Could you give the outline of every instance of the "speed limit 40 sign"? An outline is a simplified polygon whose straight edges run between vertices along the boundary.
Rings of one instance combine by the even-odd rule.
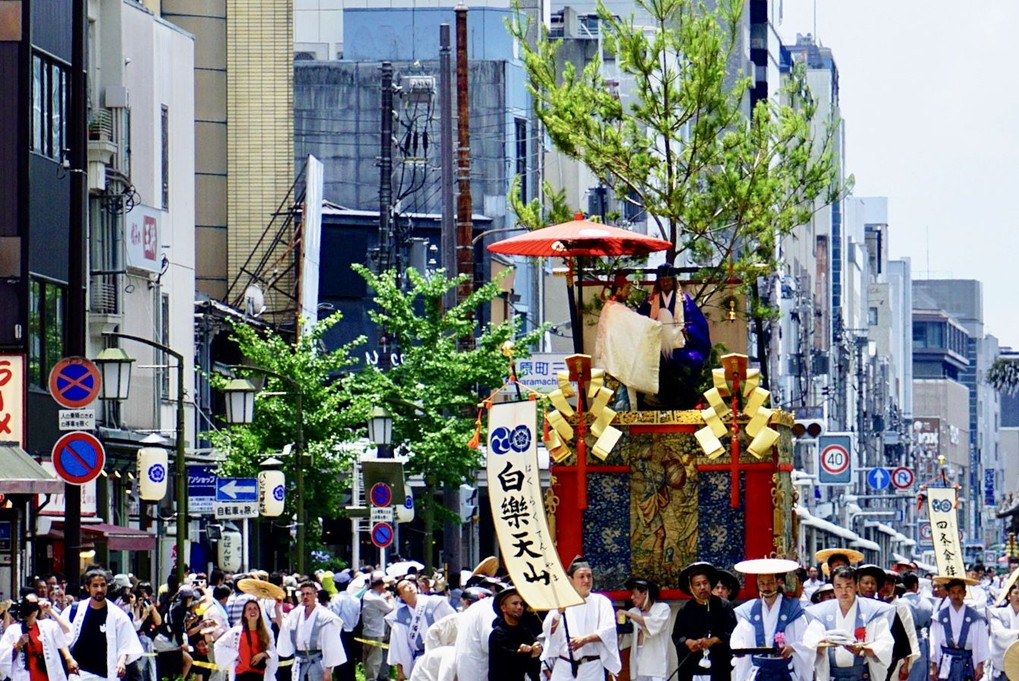
[[[829,433],[818,437],[817,441],[818,463],[818,485],[849,485],[852,481],[852,435],[846,434]]]

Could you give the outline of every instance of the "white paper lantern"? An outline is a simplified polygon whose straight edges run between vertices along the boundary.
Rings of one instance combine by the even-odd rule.
[[[139,474],[138,478],[139,493],[142,500],[149,501],[159,501],[165,496],[167,488],[168,470],[168,455],[166,449],[151,447],[146,447],[138,450],[137,458]]]
[[[235,530],[224,529],[218,542],[218,567],[222,570],[228,572],[237,572],[242,566],[242,537],[241,533]]]
[[[258,474],[259,494],[259,514],[266,517],[279,517],[284,511],[285,487],[285,477],[283,472],[279,470],[263,470]]]
[[[404,503],[394,505],[395,511],[395,519],[397,523],[405,523],[413,521],[415,516],[414,504],[413,497],[411,493],[411,489],[409,485],[405,485],[406,499]]]

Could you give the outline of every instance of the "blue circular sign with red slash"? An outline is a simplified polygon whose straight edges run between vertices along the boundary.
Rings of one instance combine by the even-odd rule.
[[[68,409],[76,409],[86,406],[95,400],[99,395],[101,387],[101,375],[95,364],[86,358],[78,357],[69,357],[61,360],[54,366],[49,375],[49,386],[50,394],[57,403]]]
[[[382,522],[373,526],[371,532],[372,543],[379,548],[386,548],[392,543],[394,534],[392,526],[388,523]]]
[[[389,485],[383,482],[378,482],[371,487],[370,494],[370,499],[373,506],[378,507],[386,507],[390,505],[392,501],[392,491]]]
[[[99,440],[89,433],[80,431],[74,431],[66,434],[57,441],[52,450],[52,463],[59,477],[68,483],[81,485],[89,482],[98,477],[105,464],[105,450]]]

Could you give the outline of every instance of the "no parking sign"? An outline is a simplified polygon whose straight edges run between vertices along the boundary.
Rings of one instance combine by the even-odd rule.
[[[852,440],[849,434],[832,434],[819,436],[817,440],[818,462],[818,485],[849,485],[852,481],[852,461],[851,450]]]

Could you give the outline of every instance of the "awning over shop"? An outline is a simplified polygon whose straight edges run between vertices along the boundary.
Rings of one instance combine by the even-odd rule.
[[[802,524],[810,526],[838,537],[851,541],[861,541],[859,535],[852,531],[812,515],[808,510],[800,506],[796,506],[795,511]]]
[[[13,443],[0,443],[0,494],[58,494],[64,492],[64,482],[47,471],[19,446]]]
[[[893,541],[905,544],[910,541],[910,538],[886,524],[878,522],[868,522],[864,525],[866,527],[875,529],[891,537]]]
[[[136,529],[103,523],[82,523],[81,528],[82,540],[90,540],[94,542],[106,543],[109,550],[118,551],[150,551],[155,549],[155,536],[151,533]],[[53,521],[48,537],[56,539],[62,539],[64,535],[64,523],[60,521]]]
[[[874,551],[880,551],[881,549],[880,545],[875,542],[862,538],[860,538],[849,543],[851,547]]]

